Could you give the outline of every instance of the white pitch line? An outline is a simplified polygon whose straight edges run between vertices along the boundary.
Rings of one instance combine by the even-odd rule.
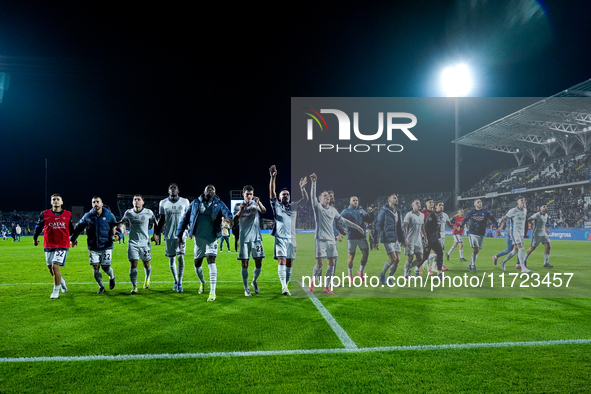
[[[333,330],[346,349],[356,349],[358,348],[354,341],[350,338],[346,331],[341,327],[331,314],[324,306],[316,296],[305,287],[304,287],[300,281],[296,281],[302,288],[314,304],[325,319],[329,325]]]
[[[159,354],[115,355],[69,356],[35,357],[0,358],[0,363],[35,362],[59,362],[82,361],[114,361],[137,360],[170,359],[233,357],[272,356],[295,355],[340,354],[379,352],[418,351],[428,351],[485,348],[525,347],[540,346],[591,344],[591,339],[572,339],[570,340],[560,340],[517,342],[479,343],[427,345],[400,346],[353,348],[313,349],[267,351],[248,351],[226,352]]]

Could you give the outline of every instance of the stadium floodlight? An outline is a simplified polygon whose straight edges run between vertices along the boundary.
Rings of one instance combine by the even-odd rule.
[[[472,87],[472,79],[469,68],[464,64],[458,64],[458,65],[444,69],[441,76],[443,89],[447,97],[462,97],[467,95],[470,91]]]

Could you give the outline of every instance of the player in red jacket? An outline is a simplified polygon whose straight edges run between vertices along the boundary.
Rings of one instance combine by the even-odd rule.
[[[43,242],[46,259],[46,263],[50,272],[54,279],[54,284],[53,291],[50,298],[58,298],[60,289],[65,293],[68,291],[65,280],[61,275],[60,267],[65,265],[67,252],[70,247],[70,235],[74,228],[71,218],[71,212],[62,209],[63,202],[62,197],[58,194],[51,195],[51,202],[52,208],[42,212],[36,226],[34,237],[33,236],[35,246],[39,245],[38,237],[43,230],[44,237]]]

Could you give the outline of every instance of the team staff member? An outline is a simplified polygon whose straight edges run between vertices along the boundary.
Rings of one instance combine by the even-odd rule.
[[[93,268],[94,277],[99,287],[97,294],[105,293],[100,266],[110,279],[109,284],[110,291],[115,288],[115,276],[111,266],[113,247],[113,235],[117,242],[119,238],[116,234],[116,230],[117,222],[114,216],[108,209],[103,207],[103,203],[100,197],[96,196],[92,198],[92,209],[84,215],[76,225],[71,236],[71,241],[73,245],[77,245],[77,238],[82,231],[87,230],[87,243],[89,251],[89,257],[90,263]]]

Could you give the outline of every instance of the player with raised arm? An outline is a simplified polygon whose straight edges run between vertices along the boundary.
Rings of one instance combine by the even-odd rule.
[[[182,218],[190,203],[187,199],[179,196],[179,189],[177,183],[171,183],[168,189],[169,197],[160,201],[159,206],[160,219],[155,227],[154,234],[160,236],[164,228],[165,246],[165,255],[169,260],[169,266],[173,277],[174,283],[173,291],[183,292],[182,282],[185,264],[186,241],[180,245],[176,236],[176,231]],[[187,236],[186,230],[183,234],[183,239],[186,240]],[[178,258],[178,272],[176,263]]]
[[[111,266],[113,251],[113,240],[118,241],[119,237],[115,235],[116,231],[117,222],[113,214],[105,207],[100,197],[96,196],[92,198],[92,209],[84,215],[76,225],[71,236],[71,241],[74,246],[77,245],[77,238],[81,232],[87,229],[87,243],[89,251],[89,258],[93,271],[94,277],[99,287],[97,294],[103,294],[105,290],[102,279],[102,275],[100,268],[109,276],[109,287],[111,291],[115,286],[115,277],[114,272]]]
[[[406,239],[402,223],[403,223],[401,212],[397,209],[398,205],[398,198],[396,194],[393,194],[388,197],[388,202],[382,208],[378,214],[375,225],[378,241],[381,240],[388,257],[379,276],[380,281],[383,285],[387,285],[386,278],[386,272],[389,272],[388,277],[393,277],[399,265],[401,250],[401,243],[404,243]],[[393,279],[390,278],[390,285],[393,285]]]
[[[330,205],[330,195],[325,191],[320,194],[320,203],[316,196],[316,191],[317,175],[314,173],[309,176],[312,182],[311,191],[311,201],[316,221],[315,238],[316,264],[313,271],[313,276],[309,290],[314,291],[314,278],[319,277],[319,284],[322,273],[323,260],[328,259],[328,265],[325,284],[323,291],[329,294],[334,294],[330,286],[332,278],[334,274],[336,259],[338,255],[334,231],[334,221],[337,220],[341,225],[352,228],[363,234],[363,229],[356,224],[342,217],[334,207]]]
[[[461,207],[451,219],[450,222],[452,225],[452,236],[454,240],[453,244],[449,251],[446,254],[446,258],[448,262],[450,260],[450,256],[456,247],[458,247],[460,257],[460,261],[468,261],[464,258],[463,251],[464,244],[463,241],[463,237],[464,229],[459,230],[465,220],[464,211]]]
[[[275,219],[275,226],[272,232],[275,238],[274,258],[278,260],[278,274],[282,288],[282,295],[291,295],[289,288],[289,280],[291,276],[292,264],[296,257],[295,224],[298,207],[303,207],[308,200],[308,195],[305,189],[307,182],[307,177],[302,178],[299,183],[302,194],[302,198],[297,202],[290,203],[290,192],[285,188],[280,191],[279,198],[277,198],[276,189],[277,170],[275,164],[269,168],[270,178],[269,188],[271,205]]]
[[[371,207],[366,211],[359,206],[359,199],[355,196],[351,196],[349,202],[350,206],[341,212],[341,216],[360,226],[363,230],[362,234],[357,231],[352,231],[347,234],[347,241],[348,259],[347,263],[348,269],[348,276],[352,282],[353,265],[357,247],[361,250],[362,254],[359,271],[357,271],[357,275],[362,278],[369,256],[369,247],[365,230],[365,223],[371,223],[374,219],[374,215]]]
[[[132,286],[131,293],[138,294],[137,283],[137,268],[139,260],[143,262],[145,274],[144,289],[150,288],[151,267],[150,263],[151,257],[151,246],[149,234],[149,228],[156,220],[154,213],[150,209],[144,208],[144,202],[143,198],[139,193],[133,196],[133,208],[126,210],[120,222],[128,221],[130,225],[127,254],[130,265],[130,278]],[[155,241],[155,236],[153,236],[151,241]]]
[[[411,203],[412,210],[405,215],[404,222],[404,228],[406,236],[405,243],[405,253],[407,256],[404,269],[404,277],[408,278],[411,272],[411,268],[420,266],[423,262],[424,238],[425,232],[424,225],[425,221],[423,212],[421,212],[421,205],[420,200],[416,199]],[[416,271],[415,269],[415,274],[419,276],[418,268]],[[413,260],[413,255],[416,258]]]
[[[439,200],[435,206],[435,210],[438,214],[438,221],[440,228],[440,236],[439,240],[441,244],[442,249],[445,255],[445,236],[446,226],[453,227],[453,225],[449,219],[449,217],[444,211],[443,213],[444,203]],[[434,272],[437,256],[437,251],[431,247],[428,248],[430,252],[427,265],[428,275],[433,275],[433,270]],[[446,271],[447,269],[443,263],[440,270]],[[438,211],[438,207],[441,203],[441,209],[439,212]],[[425,255],[427,254],[425,250]]]
[[[231,211],[227,207],[216,195],[216,188],[212,185],[206,185],[203,195],[192,201],[182,218],[176,231],[176,235],[181,248],[185,242],[185,232],[188,226],[188,232],[190,236],[194,236],[195,245],[194,248],[194,257],[195,269],[201,283],[199,289],[199,294],[203,293],[205,281],[203,276],[202,265],[203,260],[206,256],[210,277],[210,293],[207,301],[214,301],[216,297],[217,273],[216,258],[218,250],[217,239],[221,237],[221,218],[224,217],[230,219],[230,223],[233,223]]]
[[[524,237],[526,233],[527,212],[525,198],[526,197],[520,196],[517,199],[517,206],[509,210],[506,215],[502,218],[497,230],[497,235],[499,235],[507,220],[511,220],[511,231],[508,235],[511,239],[514,248],[501,262],[501,267],[504,272],[506,263],[506,262],[516,254],[518,254],[519,263],[524,261],[524,251],[523,247],[524,243]],[[529,273],[533,272],[527,268],[525,264],[521,264],[521,273]]]
[[[462,231],[467,224],[470,223],[469,230],[469,239],[473,252],[471,255],[471,260],[468,269],[472,272],[477,272],[476,263],[479,251],[483,248],[483,243],[486,232],[486,227],[488,222],[492,223],[494,227],[498,227],[496,220],[490,211],[482,209],[483,205],[481,199],[476,199],[474,202],[475,209],[469,212],[466,216],[466,218],[460,227]]]
[[[259,213],[263,214],[266,213],[266,209],[258,197],[254,197],[254,188],[247,184],[243,189],[243,193],[244,201],[239,205],[239,210],[234,216],[234,220],[239,220],[240,229],[239,250],[238,260],[241,260],[242,276],[245,292],[245,296],[250,297],[251,293],[248,283],[248,274],[249,259],[251,254],[255,262],[255,266],[252,283],[251,283],[256,294],[260,293],[257,280],[262,270],[262,261],[265,256],[260,231],[260,224]]]
[[[43,230],[43,241],[46,260],[46,264],[53,279],[54,286],[50,298],[54,299],[59,297],[60,288],[64,294],[68,291],[66,284],[66,280],[62,277],[60,268],[65,265],[68,249],[71,247],[70,236],[74,229],[71,219],[71,212],[62,209],[63,203],[62,197],[58,194],[53,194],[51,197],[51,209],[41,212],[39,219],[36,225],[35,232],[33,238],[35,247],[39,245],[38,237]]]
[[[551,246],[551,243],[549,238],[550,232],[547,228],[549,224],[549,218],[547,212],[547,204],[542,204],[539,211],[530,217],[527,221],[533,224],[531,244],[531,247],[526,251],[524,261],[525,266],[527,267],[527,261],[532,252],[536,249],[538,245],[543,244],[545,248],[544,255],[544,261],[543,268],[554,268],[549,262]]]

